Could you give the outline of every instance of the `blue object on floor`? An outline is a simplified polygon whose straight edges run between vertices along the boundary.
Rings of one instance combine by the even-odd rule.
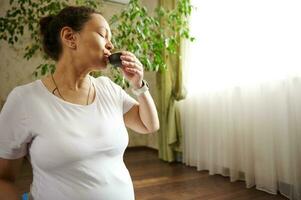
[[[24,193],[22,196],[22,200],[28,200],[28,193]]]

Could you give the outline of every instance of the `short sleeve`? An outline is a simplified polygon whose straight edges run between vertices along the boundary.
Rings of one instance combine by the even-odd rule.
[[[122,88],[107,77],[106,78],[114,89],[118,95],[117,95],[122,106],[122,110],[123,114],[127,113],[134,105],[139,105],[139,103],[132,97],[127,93]]]
[[[16,159],[25,156],[27,153],[27,145],[31,140],[30,134],[29,134],[26,126],[27,118],[25,110],[24,102],[23,102],[20,94],[18,93],[20,92],[16,87],[9,94],[0,114],[0,157],[7,159]]]
[[[123,114],[127,113],[134,105],[139,105],[139,103],[133,98],[128,94],[120,87],[121,91],[121,96],[123,104]]]

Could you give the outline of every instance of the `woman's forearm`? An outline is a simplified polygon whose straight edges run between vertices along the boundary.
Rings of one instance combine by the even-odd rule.
[[[137,98],[140,105],[139,106],[139,113],[141,120],[149,132],[154,132],[158,130],[160,126],[158,116],[157,110],[155,104],[151,95],[148,90],[146,92],[138,96]]]
[[[0,179],[0,199],[3,200],[17,200],[19,199],[18,195],[18,191],[16,186],[11,182],[5,181],[7,180]]]

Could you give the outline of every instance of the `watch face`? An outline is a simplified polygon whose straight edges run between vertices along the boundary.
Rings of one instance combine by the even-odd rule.
[[[147,81],[143,80],[142,83],[143,81],[143,85],[141,86],[145,86],[149,88],[149,83],[148,85]]]

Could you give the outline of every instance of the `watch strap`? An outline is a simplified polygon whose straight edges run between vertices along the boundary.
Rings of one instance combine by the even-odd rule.
[[[137,89],[132,88],[132,93],[137,96],[138,96],[144,93],[149,90],[149,86],[147,82],[144,80],[142,80],[142,87]]]

